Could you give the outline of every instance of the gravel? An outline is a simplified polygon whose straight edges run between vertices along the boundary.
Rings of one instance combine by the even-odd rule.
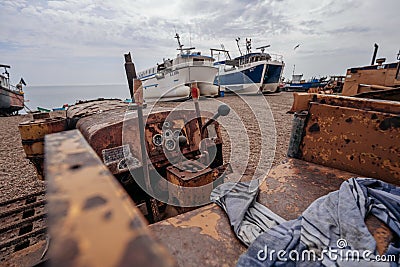
[[[44,189],[44,183],[36,179],[36,172],[34,167],[26,157],[22,146],[21,139],[18,128],[18,123],[31,119],[31,115],[19,115],[21,116],[5,117],[0,117],[0,134],[1,138],[0,143],[1,150],[0,151],[0,202],[42,190]]]
[[[11,117],[0,117],[1,148],[0,153],[0,202],[45,189],[45,183],[36,179],[36,174],[34,166],[25,157],[18,129],[18,124],[23,121],[30,120],[31,115],[22,115]],[[292,123],[292,115],[285,113],[290,109],[293,99],[292,93],[282,92],[264,96],[270,106],[273,116],[273,121],[272,119],[264,125],[267,130],[266,135],[268,138],[266,156],[269,162],[262,164],[261,169],[267,171],[271,165],[279,164],[286,156]],[[248,166],[243,173],[250,178],[259,164],[260,145],[261,146],[260,131],[255,122],[256,116],[250,109],[246,103],[236,96],[227,96],[216,99],[229,105],[239,116],[244,123],[250,143],[250,150],[248,162]],[[229,161],[231,151],[241,151],[242,144],[241,140],[242,136],[228,135],[228,131],[223,131],[224,145],[224,158]],[[275,131],[272,122],[275,121],[276,135],[276,145],[275,156],[273,159],[275,144],[272,142]],[[255,109],[255,113],[265,112],[267,115],[269,111],[260,109],[266,107],[259,107]],[[162,105],[171,107],[177,105],[177,103],[163,103]],[[208,104],[207,100],[200,101],[200,107]],[[255,98],[263,96],[252,96],[248,98],[248,102]],[[226,123],[236,124],[234,120],[229,121],[228,117]],[[242,151],[238,154],[242,156]],[[257,104],[259,101],[254,100]],[[221,119],[223,123],[224,118]]]

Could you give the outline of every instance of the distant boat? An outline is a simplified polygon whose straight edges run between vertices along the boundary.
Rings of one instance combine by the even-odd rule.
[[[328,83],[328,80],[324,77],[318,79],[314,77],[306,81],[302,79],[303,75],[304,74],[293,74],[292,77],[292,81],[286,84],[284,88],[287,91],[300,91],[305,92],[309,90],[311,88],[321,88],[325,87]]]
[[[221,50],[215,49],[214,50],[226,52],[225,53],[226,60],[213,63],[219,66],[219,71],[214,81],[214,84],[219,85],[227,91],[245,94],[251,94],[271,92],[275,92],[279,90],[279,85],[284,67],[283,56],[274,54],[264,53],[265,50],[269,45],[258,47],[261,52],[251,52],[251,39],[246,39],[246,54],[242,55],[239,45],[238,46],[241,56],[231,59],[228,51],[224,49]],[[236,39],[237,43],[241,38]]]
[[[195,82],[200,90],[200,96],[218,96],[218,87],[213,84],[214,78],[219,69],[213,66],[214,58],[209,56],[201,55],[201,52],[194,52],[195,47],[184,48],[180,42],[180,38],[177,33],[175,37],[178,42],[178,49],[180,52],[175,59],[164,59],[162,63],[156,66],[138,73],[138,77],[143,83],[143,95],[145,100],[156,99],[171,100],[184,99],[190,97],[190,85]]]
[[[37,107],[37,110],[40,112],[47,112],[45,113],[50,112],[51,112],[51,110],[46,108],[41,107]]]
[[[4,73],[0,74],[0,115],[17,115],[19,110],[22,110],[24,107],[24,93],[22,89],[22,85],[26,85],[22,77],[20,81],[15,87],[10,84],[9,74],[7,70],[11,66],[0,64],[0,67],[4,67]]]
[[[57,111],[63,111],[67,110],[69,106],[68,104],[65,104],[61,107],[57,107],[50,109],[42,107],[37,107],[37,111],[39,112],[48,113],[46,112]]]
[[[65,104],[61,107],[52,108],[53,111],[63,111],[68,109],[69,105],[67,104]]]

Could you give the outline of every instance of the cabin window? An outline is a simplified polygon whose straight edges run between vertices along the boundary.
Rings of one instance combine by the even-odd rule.
[[[204,64],[204,59],[193,58],[193,64],[196,65],[200,65]]]

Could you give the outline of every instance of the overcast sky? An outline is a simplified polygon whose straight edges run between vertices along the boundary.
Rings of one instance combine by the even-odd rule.
[[[394,62],[400,47],[400,0],[301,0],[233,1],[223,0],[201,1],[157,1],[104,0],[100,1],[82,0],[65,1],[21,0],[2,0],[0,11],[2,25],[0,29],[0,64],[8,64],[12,66],[11,72],[13,84],[22,76],[29,85],[113,84],[121,84],[126,83],[123,54],[131,50],[137,70],[153,66],[164,58],[173,58],[176,53],[175,29],[181,35],[183,44],[187,46],[192,45],[205,54],[209,54],[209,48],[219,48],[222,42],[234,57],[238,55],[235,38],[241,37],[243,47],[245,38],[252,38],[253,48],[268,44],[272,45],[268,52],[282,54],[286,64],[284,77],[290,77],[296,64],[296,73],[303,73],[305,78],[337,74],[344,74],[347,68],[366,65],[370,63],[375,42],[381,45],[377,56],[386,57],[389,62]],[[298,43],[300,48],[293,49]]]

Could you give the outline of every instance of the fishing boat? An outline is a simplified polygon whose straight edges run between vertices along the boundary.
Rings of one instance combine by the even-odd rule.
[[[263,46],[256,48],[261,52],[251,52],[251,39],[246,39],[246,53],[242,54],[239,44],[240,37],[236,39],[236,40],[240,54],[240,56],[232,59],[228,51],[221,45],[223,49],[212,49],[215,51],[221,51],[225,53],[226,60],[215,62],[214,65],[219,66],[219,71],[213,83],[225,89],[226,92],[232,92],[244,94],[253,94],[271,92],[275,92],[279,90],[279,85],[284,67],[283,55],[265,53],[266,48],[270,47],[270,45]]]
[[[293,74],[292,76],[292,80],[291,82],[286,84],[285,86],[285,90],[288,91],[293,91],[306,92],[311,88],[324,88],[328,83],[327,77],[318,78],[314,77],[308,80],[307,81],[302,79],[303,75],[304,74]]]
[[[218,71],[218,67],[212,66],[215,59],[209,56],[202,55],[201,52],[195,51],[195,47],[185,48],[180,41],[180,37],[177,33],[175,37],[177,39],[179,54],[173,59],[164,59],[162,63],[154,67],[145,70],[138,73],[138,78],[143,82],[143,94],[145,100],[175,100],[189,98],[191,92],[190,87],[194,84],[199,88],[201,96],[218,96],[218,87],[212,83]]]
[[[22,85],[26,85],[22,77],[20,81],[16,86],[11,86],[10,81],[9,74],[7,70],[11,66],[0,64],[0,67],[4,67],[4,73],[0,74],[0,115],[17,115],[19,110],[24,109],[24,93],[22,89]]]

